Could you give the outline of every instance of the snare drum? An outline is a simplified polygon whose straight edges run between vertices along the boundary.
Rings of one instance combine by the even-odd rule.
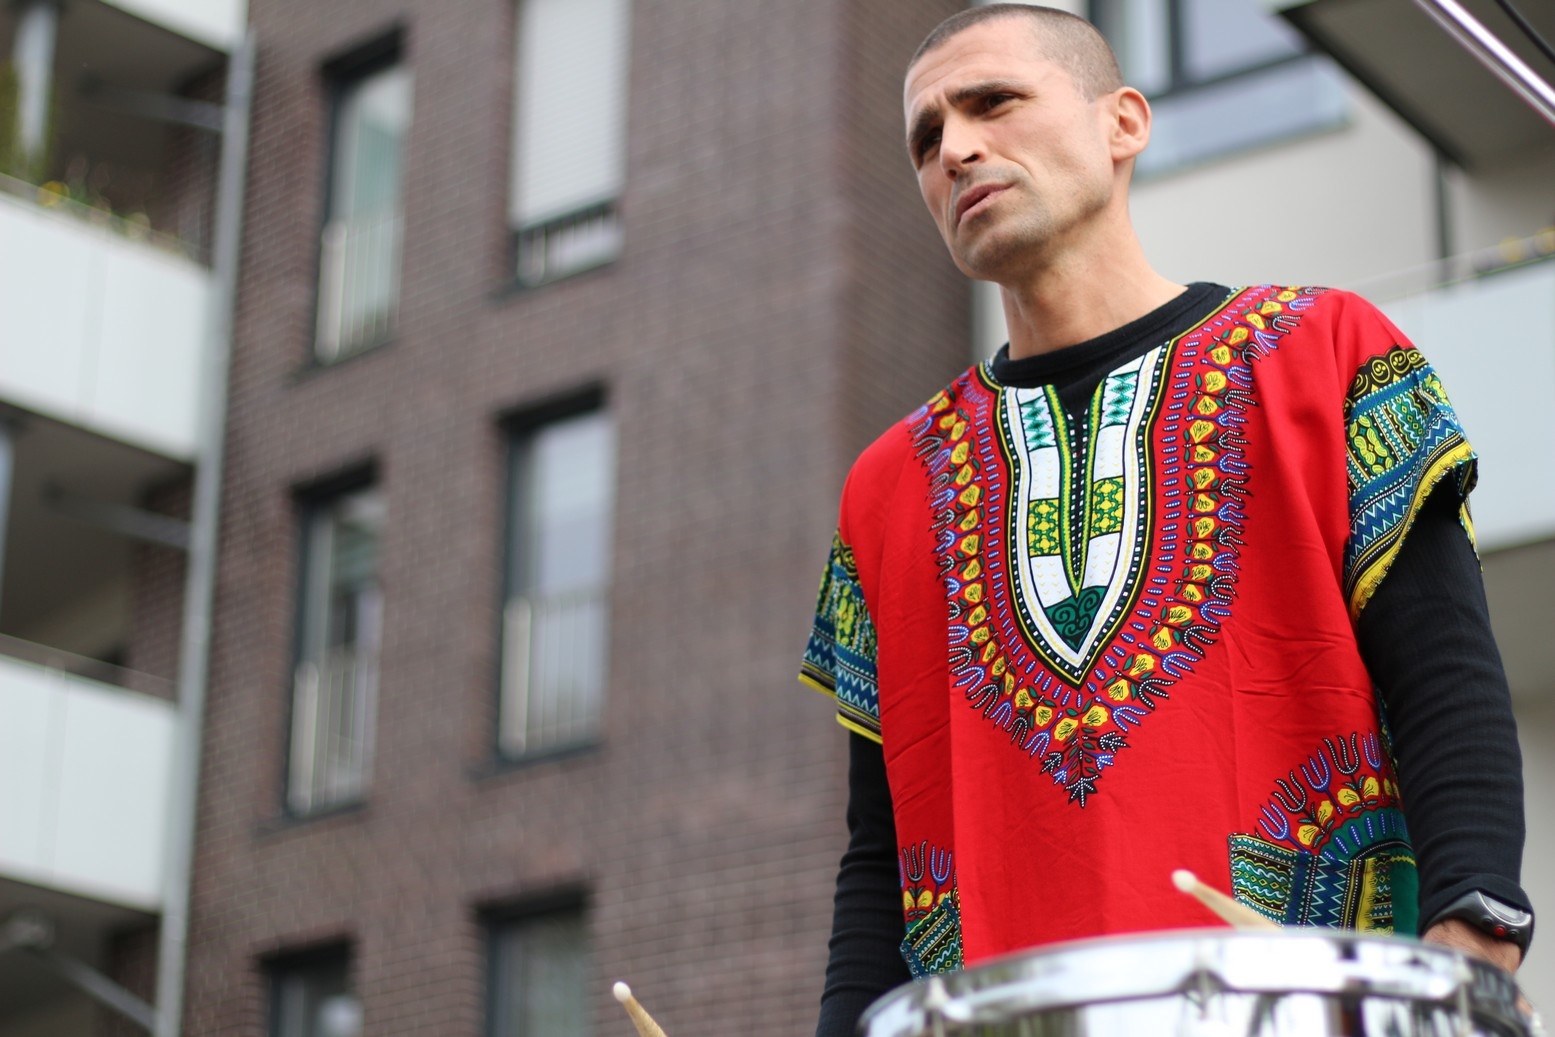
[[[869,1037],[1331,1037],[1531,1037],[1530,1022],[1517,1010],[1515,981],[1500,969],[1444,948],[1412,941],[1321,929],[1290,929],[1270,932],[1188,931],[1086,940],[1001,958],[966,970],[915,982],[881,998],[863,1015],[859,1033]]]

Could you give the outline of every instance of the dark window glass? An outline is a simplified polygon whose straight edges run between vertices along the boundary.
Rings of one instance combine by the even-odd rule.
[[[271,1004],[270,1037],[359,1037],[363,1032],[361,1007],[349,986],[349,956],[343,951],[335,953],[312,954],[292,960],[283,959],[270,966]]]
[[[586,740],[596,734],[603,699],[607,656],[607,608],[614,495],[615,428],[607,411],[593,411],[528,429],[514,437],[507,601],[504,608],[502,692],[499,741],[504,753],[517,754]]]
[[[379,541],[384,519],[383,499],[376,489],[366,488],[314,501],[304,508],[303,568],[299,585],[298,659],[294,682],[287,807],[297,814],[358,800],[364,792],[370,767],[381,630],[382,598],[378,580]]]
[[[493,1008],[495,1015],[491,1028],[492,1037],[587,1037],[592,1032],[589,999],[593,976],[585,921],[581,909],[511,920],[494,927],[492,946]]]

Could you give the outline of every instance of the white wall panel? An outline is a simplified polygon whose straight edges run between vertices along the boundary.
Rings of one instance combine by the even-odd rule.
[[[1354,121],[1343,129],[1291,140],[1135,184],[1130,208],[1147,256],[1162,274],[1177,281],[1209,280],[1231,285],[1264,283],[1321,284],[1348,287],[1389,272],[1420,266],[1434,258],[1434,168],[1428,147],[1371,96],[1352,85],[1349,102]]]
[[[20,880],[139,909],[159,909],[176,710],[170,703],[51,671],[14,659],[0,657],[0,772],[0,874]]]
[[[61,704],[51,693],[51,681],[41,669],[11,664],[0,658],[0,772],[0,872],[29,880],[42,873],[46,824],[54,809],[46,776],[50,772],[49,757],[54,745],[49,741],[51,712]]]
[[[0,365],[0,399],[181,460],[193,459],[196,445],[199,368],[213,283],[206,268],[61,214],[45,212],[25,202],[0,195]]]
[[[28,408],[56,415],[73,415],[79,410],[86,346],[96,327],[96,285],[91,260],[91,237],[85,234],[60,232],[60,219],[0,194],[0,338],[0,396]]]
[[[99,431],[176,456],[192,456],[195,448],[198,420],[200,362],[212,281],[204,269],[169,256],[130,247],[128,242],[112,242],[95,257],[102,271],[102,317],[90,381],[82,394],[86,419]]]
[[[1480,456],[1480,483],[1471,500],[1481,549],[1493,549],[1555,536],[1555,410],[1548,402],[1555,397],[1555,261],[1545,263],[1387,303],[1383,308],[1436,366],[1470,439]]]

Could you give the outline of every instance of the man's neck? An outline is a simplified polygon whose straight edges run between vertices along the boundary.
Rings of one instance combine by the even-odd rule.
[[[1157,274],[1150,266],[1136,240],[1130,235],[1092,258],[1071,256],[1069,261],[1046,265],[1021,282],[1001,285],[1004,311],[1010,336],[1010,359],[1018,359],[1056,351],[1097,337],[1144,316],[1179,295],[1186,288]]]

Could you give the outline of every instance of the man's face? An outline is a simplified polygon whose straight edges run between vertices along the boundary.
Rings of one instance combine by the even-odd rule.
[[[1065,68],[1043,56],[1033,28],[1012,16],[970,26],[921,58],[908,71],[904,91],[909,154],[917,170],[921,194],[959,268],[970,277],[1007,282],[1059,255],[1085,233],[1116,192],[1110,95],[1089,102]]]

